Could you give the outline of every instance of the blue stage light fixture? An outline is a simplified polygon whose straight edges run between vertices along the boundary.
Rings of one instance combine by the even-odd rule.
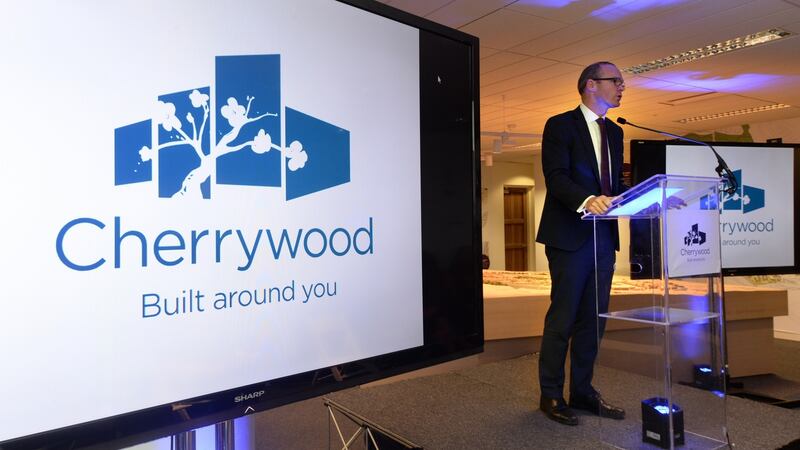
[[[709,365],[705,364],[698,365],[694,365],[693,369],[693,386],[705,390],[719,390],[721,387],[718,379]]]
[[[642,400],[642,438],[643,442],[654,444],[662,448],[669,448],[669,403],[666,398],[656,397]],[[681,407],[673,403],[672,408],[673,437],[675,446],[683,445],[685,441],[684,434],[684,415]]]

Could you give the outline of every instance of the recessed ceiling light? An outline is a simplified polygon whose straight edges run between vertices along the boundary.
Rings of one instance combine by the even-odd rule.
[[[704,115],[681,119],[676,122],[686,123],[702,121],[728,117],[754,113],[786,108],[791,107],[791,105],[779,103],[775,104],[749,108],[719,113]]]
[[[729,52],[740,49],[762,44],[793,35],[791,32],[778,28],[773,28],[768,30],[755,33],[708,45],[707,46],[690,50],[652,61],[623,69],[623,72],[634,74],[639,74],[663,68]]]

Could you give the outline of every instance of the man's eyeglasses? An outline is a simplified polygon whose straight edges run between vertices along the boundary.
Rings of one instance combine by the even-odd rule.
[[[606,78],[593,78],[593,80],[597,81],[608,80],[613,81],[613,82],[616,87],[620,87],[625,85],[625,82],[622,78],[618,77],[608,77]]]

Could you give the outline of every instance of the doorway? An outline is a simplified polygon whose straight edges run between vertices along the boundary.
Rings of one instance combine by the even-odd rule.
[[[528,254],[529,250],[528,237],[528,225],[527,221],[528,213],[527,209],[529,188],[521,187],[504,187],[504,194],[505,268],[509,271],[528,271]]]

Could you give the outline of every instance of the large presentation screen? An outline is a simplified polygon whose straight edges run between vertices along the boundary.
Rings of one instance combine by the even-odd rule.
[[[797,219],[800,156],[800,149],[790,144],[757,144],[711,143],[731,169],[739,186],[734,193],[724,193],[719,203],[722,268],[727,275],[742,274],[791,273],[798,271],[798,232],[800,225]],[[655,141],[632,141],[631,147],[634,178],[636,182],[650,173],[665,173],[673,175],[714,176],[717,162],[713,152],[705,146],[673,142]]]
[[[63,2],[54,0],[5,5],[0,30],[4,61],[0,84],[5,87],[1,119],[6,157],[0,168],[3,202],[1,275],[0,358],[6,369],[0,383],[0,443],[219,392],[231,392],[231,401],[256,400],[265,390],[230,391],[323,368],[424,346],[420,29],[333,0],[212,2],[170,1]],[[46,405],[31,398],[46,391]]]

